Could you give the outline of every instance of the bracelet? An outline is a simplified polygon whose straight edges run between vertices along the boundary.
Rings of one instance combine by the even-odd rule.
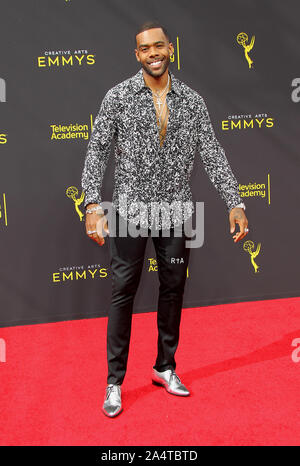
[[[241,208],[245,210],[246,210],[246,207],[244,203],[243,202],[239,204],[234,207],[235,208]]]
[[[96,212],[101,211],[101,212],[104,216],[104,213],[102,207],[99,205],[94,207],[88,208],[86,209],[86,213],[92,213]]]

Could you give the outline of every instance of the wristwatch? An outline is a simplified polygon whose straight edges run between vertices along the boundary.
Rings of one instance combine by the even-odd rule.
[[[246,207],[244,203],[243,202],[239,204],[234,207],[235,208],[244,208],[242,209],[246,210]]]

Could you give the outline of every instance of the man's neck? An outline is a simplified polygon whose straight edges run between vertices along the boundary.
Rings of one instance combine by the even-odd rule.
[[[154,77],[150,75],[143,69],[143,75],[146,85],[152,90],[156,92],[162,91],[167,86],[168,80],[168,67],[162,76],[156,77]]]

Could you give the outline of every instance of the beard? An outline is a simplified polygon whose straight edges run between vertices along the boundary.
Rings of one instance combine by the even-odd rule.
[[[155,78],[162,76],[165,72],[169,65],[170,61],[170,56],[166,57],[165,56],[162,62],[162,66],[160,70],[156,70],[158,71],[152,69],[151,66],[146,63],[142,63],[142,67],[145,71],[146,73]]]

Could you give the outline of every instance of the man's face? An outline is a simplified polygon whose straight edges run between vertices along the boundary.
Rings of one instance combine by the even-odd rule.
[[[168,67],[170,60],[170,56],[174,51],[173,45],[168,41],[161,28],[154,28],[140,33],[136,36],[137,46],[135,50],[137,61],[141,63],[142,68],[150,75],[154,77],[158,77],[162,76]]]

